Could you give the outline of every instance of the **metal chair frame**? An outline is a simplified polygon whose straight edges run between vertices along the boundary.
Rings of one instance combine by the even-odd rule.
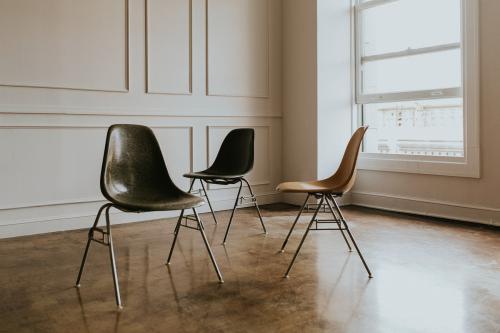
[[[185,225],[182,224],[182,221],[185,210],[182,210],[177,222],[174,234],[174,238],[172,244],[167,260],[166,264],[170,265],[173,252],[177,239],[180,229],[180,227],[184,227],[190,229],[199,230],[202,236],[204,243],[220,282],[220,283],[224,283],[223,278],[214,256],[210,246],[204,230],[204,226],[195,208],[192,208],[193,213],[195,218],[194,219],[197,223],[196,227],[189,226],[187,223],[187,219]]]
[[[223,244],[225,244],[227,239],[228,235],[233,219],[235,212],[237,207],[243,206],[245,200],[250,200],[253,204],[257,212],[264,233],[267,234],[267,230],[263,221],[259,206],[258,205],[256,196],[254,194],[250,184],[244,177],[236,179],[236,182],[239,182],[239,186],[238,191],[228,224],[226,230],[225,235],[223,240]],[[240,196],[243,187],[243,183],[245,183],[250,193],[250,196]],[[216,184],[220,184],[220,182],[212,182]]]
[[[218,222],[213,208],[209,198],[205,187],[201,178],[198,178],[201,186],[201,188],[193,191],[193,187],[196,180],[196,178],[192,178],[190,183],[190,187],[189,188],[188,193],[197,195],[205,198],[210,210],[213,219],[216,225]],[[187,215],[186,214],[185,219],[192,219],[193,215]]]
[[[88,238],[78,275],[76,282],[76,287],[80,289],[80,282],[86,262],[90,246],[92,241],[108,247],[112,272],[116,303],[120,310],[123,308],[122,304],[117,273],[115,256],[109,214],[109,209],[114,206],[112,203],[106,203],[99,209],[94,223],[88,232]],[[103,210],[105,210],[106,226],[105,230],[98,227],[98,223]],[[96,232],[101,234],[103,238],[99,239],[94,237]]]
[[[123,309],[120,292],[113,241],[111,230],[111,224],[109,214],[109,209],[113,207],[118,208],[117,206],[111,203],[106,203],[99,209],[94,223],[88,232],[88,238],[76,282],[76,287],[80,288],[80,283],[88,255],[89,249],[92,241],[108,247],[113,279],[116,303],[119,309]],[[176,243],[179,228],[182,226],[191,229],[199,230],[217,275],[220,283],[224,282],[222,274],[215,259],[214,255],[209,244],[205,233],[203,224],[195,208],[191,208],[195,217],[195,221],[197,222],[197,227],[193,227],[181,224],[183,216],[185,210],[182,210],[176,225],[174,238],[166,264],[170,264],[171,257]],[[105,209],[106,224],[105,229],[98,227],[98,223],[101,215]],[[100,234],[100,237],[96,237],[96,234]]]
[[[227,185],[239,183],[238,194],[237,192],[236,198],[226,230],[225,235],[223,240],[223,244],[226,244],[227,237],[232,223],[236,208],[244,206],[244,201],[250,201],[256,209],[261,225],[265,234],[267,234],[267,230],[264,223],[257,201],[250,184],[244,177],[240,177],[232,179],[210,179],[192,178],[190,187],[188,193],[198,194],[206,198],[211,214],[216,224],[218,223],[216,217],[215,212],[211,203],[204,185],[203,184],[204,180],[208,184]],[[243,186],[244,182],[251,194],[247,196],[240,196]],[[194,183],[196,179],[200,181],[202,187],[198,190],[192,190]],[[186,224],[178,226],[190,227],[187,224],[187,220],[192,220],[194,219],[193,215],[185,215]],[[177,232],[178,228],[174,231]]]
[[[289,232],[281,247],[281,252],[283,252],[290,237],[302,213],[306,207],[311,195],[320,200],[315,209],[312,217],[297,248],[284,276],[288,278],[291,270],[306,238],[310,230],[311,231],[336,230],[340,231],[347,246],[348,246],[349,252],[353,252],[351,246],[344,232],[345,231],[357,252],[368,274],[369,278],[372,278],[372,274],[354,238],[336,200],[335,201],[336,195],[329,193],[308,193],[306,199],[293,223]],[[333,217],[333,219],[316,219],[317,215],[325,203],[328,206],[329,210]],[[336,228],[322,228],[322,224],[335,224]]]

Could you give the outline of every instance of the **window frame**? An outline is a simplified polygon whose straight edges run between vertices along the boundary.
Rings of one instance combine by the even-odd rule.
[[[463,97],[464,136],[464,157],[431,156],[375,153],[360,152],[358,169],[452,176],[480,178],[479,119],[479,0],[461,0],[461,42],[417,49],[386,53],[384,58],[389,58],[404,55],[422,54],[449,49],[456,49],[458,43],[462,53],[462,87],[406,92],[399,92],[375,94],[361,94],[361,47],[360,28],[357,21],[359,8],[365,9],[401,0],[372,0],[361,4],[359,0],[352,0],[352,45],[353,101],[353,127],[362,126],[362,104],[398,101],[410,101],[420,99],[453,98]]]

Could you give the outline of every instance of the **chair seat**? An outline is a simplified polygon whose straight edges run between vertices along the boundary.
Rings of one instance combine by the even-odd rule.
[[[303,182],[285,182],[278,185],[277,190],[282,192],[297,193],[329,193],[337,195],[342,195],[342,191],[338,189],[330,187],[332,186],[326,182],[322,181],[305,181]]]
[[[116,196],[115,203],[118,203],[118,208],[129,211],[136,212],[159,211],[164,211],[188,209],[197,207],[202,205],[206,202],[200,197],[179,191],[180,192],[174,194],[170,193],[146,193],[142,195],[139,193],[135,193],[133,197],[126,194]]]
[[[188,173],[184,174],[183,176],[187,178],[202,179],[214,179],[231,180],[235,180],[244,177],[244,175],[236,175],[218,174],[214,172],[210,172],[208,170],[204,171]]]

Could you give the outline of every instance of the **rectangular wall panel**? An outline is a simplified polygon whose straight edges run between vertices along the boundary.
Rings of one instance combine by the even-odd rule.
[[[0,151],[2,155],[0,162],[0,183],[6,191],[0,191],[0,209],[38,206],[78,202],[87,202],[104,199],[100,193],[99,182],[107,128],[61,128],[50,127],[46,128],[0,128]],[[190,171],[192,163],[192,136],[190,127],[158,127],[153,129],[160,144],[169,173],[177,186],[187,189],[189,184],[181,175]]]
[[[207,0],[207,70],[208,80],[207,95],[254,97],[268,97],[269,83],[269,51],[268,0]]]
[[[147,0],[147,70],[148,79],[147,92],[152,93],[181,94],[189,94],[191,91],[191,0]]]
[[[128,0],[1,0],[0,5],[0,85],[115,91],[127,91],[128,85]]]
[[[0,152],[2,152],[0,182],[4,188],[8,187],[9,191],[0,191],[0,208],[35,206],[63,202],[78,202],[84,200],[93,200],[101,198],[99,187],[99,178],[106,135],[106,128],[48,128],[0,128]]]

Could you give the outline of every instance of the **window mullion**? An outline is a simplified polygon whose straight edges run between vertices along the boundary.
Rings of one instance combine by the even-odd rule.
[[[447,98],[457,98],[462,97],[462,87],[454,87],[452,88],[439,89],[427,90],[416,91],[402,92],[388,93],[374,94],[358,94],[356,102],[358,104],[381,103],[406,101],[419,100],[442,99]]]
[[[432,46],[415,49],[409,48],[405,50],[367,56],[361,56],[361,63],[364,63],[372,61],[377,61],[395,58],[426,54],[440,52],[457,49],[461,49],[461,42],[453,43]]]

